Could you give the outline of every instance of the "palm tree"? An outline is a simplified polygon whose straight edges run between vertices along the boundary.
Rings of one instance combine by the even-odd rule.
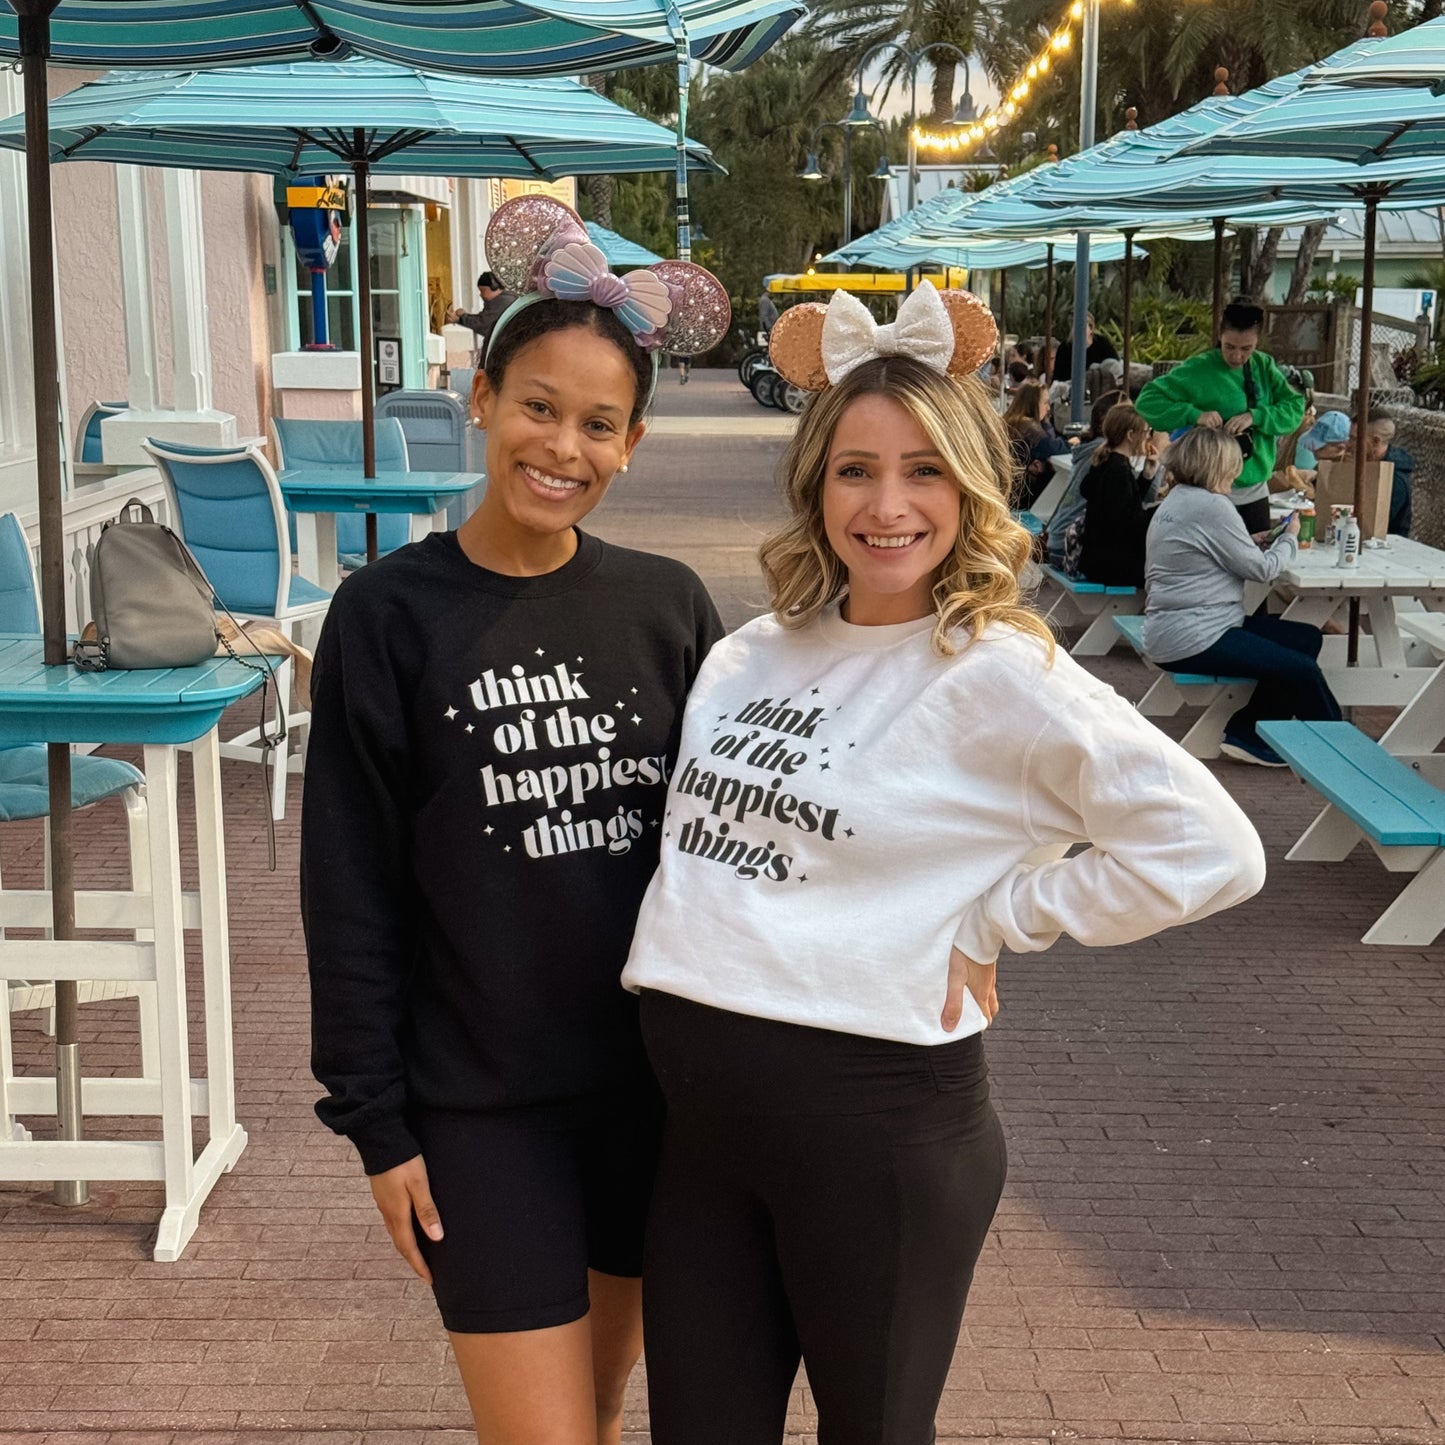
[[[993,8],[984,0],[903,0],[900,6],[880,6],[876,0],[819,0],[808,31],[827,47],[819,60],[818,79],[829,84],[853,73],[869,48],[889,41],[915,53],[929,45],[953,44],[967,56],[978,55],[994,21]],[[939,123],[953,116],[956,63],[950,52],[941,48],[928,58],[933,64],[930,115]],[[882,95],[886,98],[894,84],[910,82],[908,63],[898,50],[884,51],[881,65]]]
[[[674,66],[658,65],[629,71],[594,74],[585,77],[586,84],[616,103],[661,123],[672,123],[677,111],[677,84]],[[613,214],[614,177],[605,173],[580,177],[580,189],[587,200],[592,220],[609,229],[614,229]]]
[[[696,90],[690,117],[692,132],[711,148],[728,175],[698,177],[693,190],[695,213],[711,241],[711,264],[728,287],[742,316],[753,305],[762,276],[771,272],[803,270],[816,250],[837,245],[842,194],[837,177],[822,183],[800,180],[798,170],[807,157],[815,126],[839,118],[846,106],[845,86],[839,81],[819,92],[813,76],[818,53],[817,43],[806,35],[788,38],[747,70],[736,74],[710,72]]]
[[[1366,0],[1226,0],[1137,0],[1127,9],[1106,6],[1101,19],[1097,135],[1104,138],[1122,127],[1126,108],[1135,107],[1140,126],[1162,120],[1210,94],[1217,66],[1229,69],[1229,87],[1237,93],[1316,60],[1360,36]],[[990,74],[1001,87],[1011,86],[1029,60],[1044,46],[1061,13],[1057,0],[1000,0],[997,22],[981,50]],[[1036,83],[1022,123],[1067,154],[1078,146],[1078,50],[1055,64],[1047,81]]]

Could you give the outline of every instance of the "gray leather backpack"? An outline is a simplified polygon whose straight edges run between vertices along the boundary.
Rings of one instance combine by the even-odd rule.
[[[214,590],[190,551],[171,529],[156,521],[149,507],[133,498],[114,521],[106,524],[94,547],[90,572],[90,598],[96,638],[76,643],[72,660],[83,670],[167,668],[197,664],[215,655],[218,640]]]

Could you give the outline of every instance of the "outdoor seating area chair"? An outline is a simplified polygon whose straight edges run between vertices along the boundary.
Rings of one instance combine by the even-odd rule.
[[[82,416],[77,432],[74,460],[81,463],[99,463],[103,462],[101,427],[103,421],[128,409],[127,401],[92,401]]]
[[[363,434],[361,421],[273,418],[271,424],[278,470],[297,468],[359,472],[363,465]],[[401,424],[393,418],[385,418],[378,404],[375,426],[376,470],[380,473],[412,470],[407,439]],[[365,514],[342,512],[336,518],[338,562],[345,568],[354,569],[365,564]],[[409,542],[410,519],[406,515],[384,514],[377,517],[378,556],[386,554]],[[294,522],[289,532],[293,551],[295,547]]]
[[[256,444],[222,449],[192,447],[147,439],[142,446],[162,471],[177,529],[215,589],[219,603],[239,621],[264,620],[272,622],[295,641],[301,624],[323,619],[332,594],[292,572],[287,516],[275,473]],[[292,665],[289,658],[274,664],[278,690],[285,707],[286,745],[272,781],[272,817],[284,817],[286,774],[302,770],[311,713],[290,708]],[[221,742],[221,756],[259,761],[263,752],[259,725]],[[289,747],[294,734],[296,751]]]
[[[145,892],[150,883],[144,774],[127,762],[109,757],[77,755],[72,757],[72,808],[79,809],[118,796],[126,808],[133,888]],[[34,571],[29,542],[15,513],[0,514],[0,634],[39,635],[41,628]],[[49,793],[47,748],[39,742],[0,748],[0,822],[46,819],[46,887],[50,885],[48,838]],[[10,1105],[10,1088],[15,1077],[10,1016],[16,1011],[47,1010],[47,1032],[53,1033],[54,983],[0,978],[0,1139],[28,1138]],[[155,1078],[158,1068],[156,1006],[151,982],[79,982],[78,995],[81,1003],[136,996],[139,1001],[143,1077]],[[0,909],[0,941],[3,937],[7,919]]]

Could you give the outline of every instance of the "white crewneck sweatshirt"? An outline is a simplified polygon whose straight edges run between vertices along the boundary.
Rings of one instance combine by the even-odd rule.
[[[946,1034],[940,1024],[951,945],[978,961],[1049,948],[1063,932],[1088,945],[1120,945],[1239,903],[1263,886],[1264,854],[1254,827],[1207,769],[1058,649],[1051,666],[1040,640],[1001,626],[949,659],[931,649],[932,618],[893,626],[850,626],[833,606],[805,628],[788,631],[769,615],[751,622],[712,648],[690,695],[664,823],[661,865],[645,897],[623,983],[758,1017],[911,1043],[940,1044],[983,1029],[986,1021],[968,994],[960,1026]]]

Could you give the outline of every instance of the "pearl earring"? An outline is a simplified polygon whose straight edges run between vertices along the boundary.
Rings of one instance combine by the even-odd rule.
[[[629,468],[629,464],[624,462],[618,468],[619,472],[624,473],[628,472]]]

